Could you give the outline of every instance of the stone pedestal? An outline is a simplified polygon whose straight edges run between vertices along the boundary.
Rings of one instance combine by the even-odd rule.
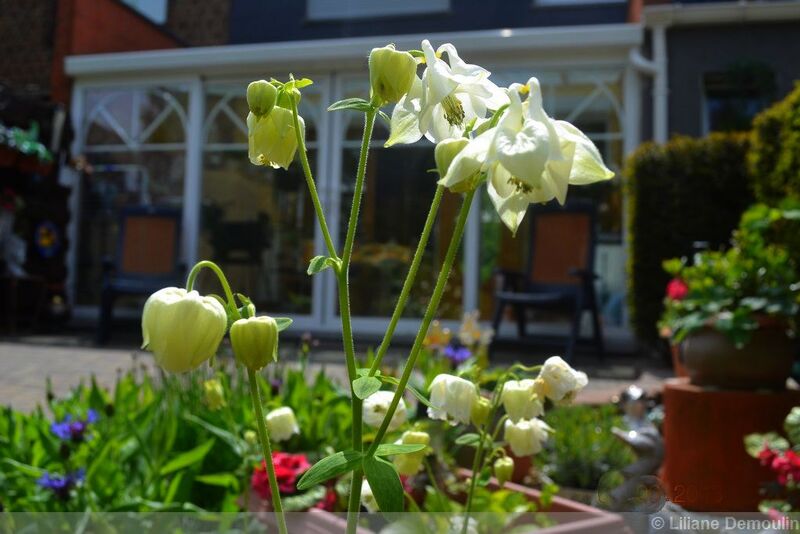
[[[763,433],[782,430],[784,419],[793,406],[800,405],[800,391],[767,392],[711,390],[689,385],[687,379],[669,379],[664,386],[663,399],[665,414],[663,429],[666,453],[662,474],[668,499],[688,510],[700,512],[733,512],[756,511],[760,500],[759,489],[764,482],[774,480],[773,473],[747,454],[744,447],[744,437],[751,433]]]

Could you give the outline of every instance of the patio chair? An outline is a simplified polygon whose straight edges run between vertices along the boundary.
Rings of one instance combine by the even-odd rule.
[[[592,202],[572,201],[564,207],[549,205],[536,207],[533,211],[531,221],[531,246],[526,272],[498,271],[498,290],[495,295],[494,331],[498,330],[506,308],[511,307],[514,311],[520,339],[526,338],[527,309],[567,312],[570,319],[570,330],[564,341],[564,359],[570,361],[580,334],[581,318],[584,311],[589,311],[592,317],[593,337],[594,346],[600,359],[604,356],[603,338],[594,283],[598,277],[593,271],[596,235],[595,225],[596,211]]]
[[[118,243],[116,257],[104,259],[100,314],[97,333],[97,342],[102,345],[110,339],[114,303],[119,296],[146,296],[164,287],[171,286],[181,287],[186,268],[179,260],[181,210],[175,208],[147,206],[124,207],[120,215]]]

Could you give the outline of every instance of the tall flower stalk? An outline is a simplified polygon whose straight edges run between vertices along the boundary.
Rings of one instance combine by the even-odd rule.
[[[490,71],[465,62],[450,43],[436,49],[426,39],[417,51],[399,51],[392,45],[372,50],[369,56],[370,99],[349,98],[330,105],[329,111],[352,110],[364,113],[364,127],[345,239],[339,254],[330,231],[308,159],[304,121],[298,110],[302,89],[313,81],[291,77],[287,82],[259,80],[248,85],[248,159],[255,165],[287,169],[295,159],[299,160],[327,252],[310,260],[309,276],[331,268],[337,282],[344,358],[351,390],[352,446],[322,459],[305,473],[296,486],[301,491],[341,475],[351,475],[347,528],[348,534],[355,534],[362,501],[369,511],[401,512],[405,505],[399,473],[412,474],[422,467],[430,436],[409,429],[396,444],[383,444],[386,435],[406,423],[402,398],[442,299],[461,243],[474,198],[484,183],[501,220],[515,233],[529,204],[556,199],[563,204],[569,185],[587,184],[614,176],[604,165],[595,146],[571,124],[551,119],[542,109],[538,80],[502,88],[490,81]],[[436,144],[435,155],[438,183],[405,279],[385,334],[369,369],[359,368],[355,352],[350,300],[350,265],[356,237],[374,120],[379,116],[390,122],[391,132],[386,145],[414,143],[424,137]],[[254,411],[279,529],[284,534],[286,527],[256,373],[277,358],[278,333],[292,322],[288,319],[257,316],[254,304],[245,296],[233,292],[219,266],[204,260],[191,269],[186,289],[166,288],[149,297],[142,320],[144,341],[162,367],[178,373],[194,369],[213,356],[227,332],[238,362],[247,369]],[[491,399],[482,399],[476,384],[458,376],[438,375],[431,386],[428,417],[476,426],[476,452],[463,525],[467,529],[479,472],[494,458],[497,479],[506,480],[514,466],[496,440],[504,428],[506,442],[515,454],[536,454],[549,429],[539,418],[542,398],[568,403],[585,383],[585,377],[564,363],[547,361],[536,380],[524,379],[507,386],[526,367],[512,366],[498,383]],[[410,296],[445,193],[460,195],[462,202],[431,295],[399,379],[382,376],[379,370]],[[199,295],[192,286],[202,268],[212,269],[220,280],[226,298]],[[367,424],[378,428],[367,448],[362,431],[366,398]],[[501,402],[508,413],[493,424]],[[385,105],[395,105],[390,118],[380,110]],[[396,386],[394,391],[380,391],[385,384]],[[288,436],[298,430],[291,424]]]

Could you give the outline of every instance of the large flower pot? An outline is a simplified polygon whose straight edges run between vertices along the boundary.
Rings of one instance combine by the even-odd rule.
[[[711,327],[706,327],[687,336],[682,343],[683,362],[689,375],[691,384],[699,386],[709,386],[727,389],[742,389],[751,390],[760,389],[783,390],[790,373],[795,356],[795,341],[787,335],[784,325],[772,324],[762,326],[755,330],[750,341],[741,348],[737,348],[725,334]]]
[[[532,526],[531,532],[538,534],[564,534],[568,533],[589,534],[628,534],[632,532],[621,516],[613,513],[561,497],[553,496],[549,506],[540,508],[554,524],[546,527]],[[525,496],[527,500],[534,502],[541,506],[541,493],[535,489],[511,482],[507,482],[504,486],[505,489],[517,492]],[[501,489],[494,476],[489,481],[488,488],[492,490]],[[458,474],[461,478],[469,478],[472,474],[471,470],[461,469]]]

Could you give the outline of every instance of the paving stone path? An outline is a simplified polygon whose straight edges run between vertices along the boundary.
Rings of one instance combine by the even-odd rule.
[[[50,376],[54,393],[60,397],[94,373],[101,385],[113,386],[119,371],[128,369],[135,364],[152,365],[152,358],[148,353],[128,348],[112,348],[57,344],[14,342],[0,342],[0,405],[10,405],[19,410],[28,411],[33,409],[39,404],[44,404],[46,391],[46,379]],[[589,386],[579,395],[577,402],[600,403],[606,402],[633,382],[651,392],[659,391],[663,379],[670,375],[664,370],[647,370],[636,377],[631,368],[611,365],[600,368],[587,368],[590,378]],[[342,383],[346,383],[346,373],[344,365],[337,363],[338,354],[334,351],[320,351],[312,355],[312,361],[320,362],[309,367],[311,373],[323,363],[328,374]]]

